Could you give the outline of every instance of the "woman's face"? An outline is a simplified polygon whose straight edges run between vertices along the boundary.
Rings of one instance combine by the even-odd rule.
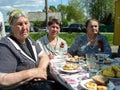
[[[11,25],[12,35],[19,41],[24,41],[29,35],[30,28],[30,24],[28,18],[24,17],[20,17],[18,18],[13,20],[13,24]]]
[[[57,37],[59,32],[60,32],[60,26],[57,24],[55,23],[53,24],[49,26],[48,25],[49,35],[51,37]]]
[[[97,21],[93,20],[91,20],[88,24],[87,29],[87,33],[90,34],[98,34],[99,32],[99,25]]]

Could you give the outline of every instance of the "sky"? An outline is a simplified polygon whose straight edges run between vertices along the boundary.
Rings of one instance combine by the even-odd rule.
[[[0,10],[3,14],[5,22],[6,21],[8,17],[7,15],[7,11],[8,12],[15,9],[19,9],[24,10],[28,12],[32,12],[41,11],[44,9],[45,5],[45,0],[0,0]],[[48,0],[48,7],[51,5],[55,5],[53,6],[58,7],[56,6],[60,4],[67,5],[68,5],[68,0]]]

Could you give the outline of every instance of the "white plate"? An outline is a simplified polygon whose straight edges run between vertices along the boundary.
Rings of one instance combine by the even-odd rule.
[[[62,66],[61,68],[58,69],[61,71],[67,73],[76,73],[80,71],[80,69],[79,68],[75,70],[64,70]]]
[[[105,60],[102,61],[98,61],[95,63],[102,64],[110,64],[114,62],[114,60],[109,58],[106,58],[106,60],[111,60],[109,61],[111,62],[104,62]]]
[[[67,55],[58,55],[53,58],[55,59],[63,59],[67,58]]]
[[[81,81],[80,85],[84,88],[87,89],[88,89],[85,84],[88,82],[93,81],[92,79],[89,79]]]

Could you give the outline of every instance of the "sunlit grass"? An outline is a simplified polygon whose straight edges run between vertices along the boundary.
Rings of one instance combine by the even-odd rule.
[[[84,34],[85,33],[60,33],[59,36],[65,40],[66,40],[66,41],[68,45],[69,46],[73,43],[76,37]],[[46,34],[46,32],[39,32],[35,33],[31,33],[30,36],[35,40],[39,39],[40,38]],[[108,41],[111,46],[113,45],[113,33],[101,33],[103,34],[107,37]]]

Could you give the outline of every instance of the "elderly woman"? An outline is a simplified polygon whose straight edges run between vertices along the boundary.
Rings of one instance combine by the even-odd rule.
[[[28,14],[23,11],[19,10],[14,10],[10,13],[9,18],[9,23],[11,28],[11,32],[10,35],[9,35],[4,38],[0,40],[0,89],[11,89],[12,87],[12,90],[27,90],[25,89],[32,90],[51,90],[49,85],[43,82],[44,83],[40,83],[40,81],[45,81],[47,78],[47,73],[46,73],[49,62],[49,57],[44,53],[43,52],[38,44],[30,38],[29,39],[30,23],[27,15]]]
[[[87,32],[86,30],[87,33],[84,35],[77,37],[75,41],[70,48],[69,47],[68,53],[72,55],[83,55],[91,53],[95,54],[93,53],[98,53],[109,54],[110,56],[111,52],[111,49],[108,42],[106,37],[103,35],[99,34],[99,24],[98,20],[94,19],[89,19],[86,23],[86,28]]]
[[[60,31],[60,23],[57,19],[53,19],[49,21],[48,24],[48,34],[36,41],[40,44],[40,46],[44,47],[42,49],[49,55],[50,59],[54,58],[54,56],[61,55],[65,55],[67,52],[67,45],[66,41],[59,37],[58,35]]]

